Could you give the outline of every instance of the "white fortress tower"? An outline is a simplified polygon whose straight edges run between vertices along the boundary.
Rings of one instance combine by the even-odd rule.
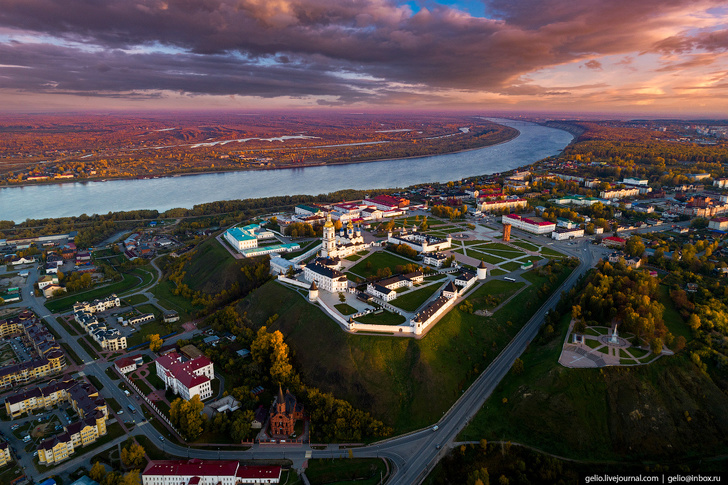
[[[477,278],[480,282],[481,281],[485,280],[487,276],[487,269],[485,265],[484,261],[481,261],[479,266],[477,268]]]
[[[318,299],[318,294],[319,292],[318,287],[315,281],[313,281],[309,289],[309,293],[308,295],[309,301],[314,302]]]
[[[335,230],[334,225],[331,219],[331,215],[332,214],[328,213],[326,222],[323,229],[322,248],[320,253],[321,257],[334,257],[336,252],[336,241]]]

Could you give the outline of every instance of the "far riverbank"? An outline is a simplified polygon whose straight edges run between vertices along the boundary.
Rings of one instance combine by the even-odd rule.
[[[54,179],[43,181],[38,181],[7,184],[0,185],[3,188],[57,185],[94,182],[102,182],[124,180],[144,180],[168,177],[194,176],[205,174],[219,174],[243,172],[272,171],[278,170],[301,169],[313,167],[346,165],[366,163],[396,161],[436,156],[456,154],[485,148],[507,143],[521,135],[520,131],[506,125],[500,125],[509,128],[509,135],[503,140],[459,150],[436,153],[421,154],[405,157],[381,158],[368,159],[364,158],[329,162],[325,161],[317,161],[283,164],[272,166],[233,168],[227,168],[218,170],[202,168],[198,170],[189,170],[179,171],[173,170],[163,173],[147,176],[125,176],[115,177],[111,176],[89,177],[74,179]],[[290,148],[274,148],[269,151],[277,151],[282,150],[295,151],[306,150],[311,147],[303,147]]]
[[[443,155],[336,165],[325,165],[301,168],[193,174],[196,176],[179,176],[128,180],[116,179],[103,182],[85,182],[0,188],[0,200],[3,206],[2,219],[18,222],[28,219],[52,218],[144,209],[154,209],[161,212],[173,208],[191,208],[197,204],[223,200],[250,199],[297,194],[316,195],[354,188],[363,190],[402,187],[431,182],[446,182],[472,176],[508,171],[557,154],[572,141],[573,136],[565,131],[526,122],[496,119],[495,121],[520,131],[520,135],[506,142],[481,148]]]

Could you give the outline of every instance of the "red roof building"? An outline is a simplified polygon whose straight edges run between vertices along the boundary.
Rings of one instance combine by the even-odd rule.
[[[613,247],[624,247],[626,241],[625,239],[614,236],[609,236],[611,237],[607,237],[603,238],[602,243],[604,246]]]
[[[410,205],[410,201],[405,198],[395,197],[388,195],[384,194],[369,198],[364,199],[363,203],[367,205],[372,205],[381,210],[385,211],[394,209],[399,208],[404,208]]]
[[[197,393],[202,400],[212,397],[212,390],[211,381],[214,377],[214,370],[213,363],[204,355],[184,362],[182,357],[174,351],[156,359],[157,376],[165,383],[165,389],[170,389],[188,401]]]
[[[142,474],[142,485],[215,485],[219,484],[228,485],[251,484],[275,484],[280,483],[281,473],[281,466],[242,466],[239,462],[223,460],[219,461],[192,459],[187,461],[175,460],[167,460],[151,461]]]
[[[520,216],[516,214],[502,215],[502,224],[509,224],[518,229],[524,230],[524,231],[536,234],[545,234],[550,233],[555,230],[557,224],[552,222],[530,218]]]

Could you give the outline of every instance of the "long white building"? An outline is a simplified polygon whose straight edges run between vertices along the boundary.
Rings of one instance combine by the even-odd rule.
[[[197,394],[203,400],[213,396],[211,381],[214,377],[214,369],[213,364],[207,357],[203,356],[184,362],[179,354],[172,352],[156,359],[157,376],[165,383],[165,389],[171,389],[176,395],[180,395],[183,399],[188,400]]]
[[[557,224],[547,221],[536,221],[532,219],[513,214],[502,216],[502,224],[509,224],[516,228],[535,234],[548,234],[555,230]]]
[[[523,198],[519,198],[517,199],[495,200],[485,200],[478,205],[479,210],[482,212],[486,212],[517,209],[522,208],[527,208],[528,204],[527,200]]]
[[[624,189],[614,189],[600,192],[600,197],[606,199],[618,199],[630,197],[634,197],[640,194],[640,188],[626,188]]]
[[[390,231],[388,234],[388,243],[393,244],[404,244],[421,253],[431,253],[449,249],[452,243],[452,239],[449,234],[445,240],[436,237],[416,232],[408,233],[404,228],[401,234],[394,236]]]
[[[281,472],[281,466],[242,466],[238,461],[218,460],[206,460],[192,459],[187,461],[177,460],[159,460],[150,462],[142,474],[142,485],[230,485],[253,484],[280,484]]]

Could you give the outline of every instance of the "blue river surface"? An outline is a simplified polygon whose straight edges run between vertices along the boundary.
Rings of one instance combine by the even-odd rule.
[[[0,219],[20,222],[29,219],[51,218],[142,209],[155,209],[161,211],[179,207],[190,208],[197,204],[216,201],[300,194],[316,195],[346,189],[368,189],[402,187],[421,183],[454,181],[465,177],[507,171],[556,154],[572,141],[573,136],[568,132],[527,122],[489,118],[493,121],[518,129],[521,135],[505,143],[457,153],[393,160],[289,169],[212,173],[145,179],[114,180],[0,188]]]

